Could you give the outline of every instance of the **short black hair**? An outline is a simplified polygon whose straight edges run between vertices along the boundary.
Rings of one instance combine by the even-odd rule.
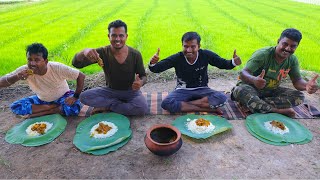
[[[182,37],[181,42],[182,40],[182,45],[184,41],[190,41],[196,39],[198,44],[200,44],[201,39],[200,35],[196,32],[186,32]]]
[[[300,31],[296,29],[292,28],[287,28],[289,29],[286,29],[282,32],[280,37],[279,40],[280,40],[285,37],[286,37],[292,40],[297,42],[299,44],[302,38],[302,35]]]
[[[33,54],[42,53],[42,57],[45,59],[47,59],[48,55],[48,51],[46,47],[43,44],[39,43],[34,43],[32,44],[27,46],[26,51],[26,55],[27,55],[29,51],[29,54]]]
[[[116,20],[112,22],[108,25],[108,31],[110,34],[110,30],[111,28],[115,28],[124,27],[125,29],[125,33],[127,33],[127,27],[126,23],[121,20]]]

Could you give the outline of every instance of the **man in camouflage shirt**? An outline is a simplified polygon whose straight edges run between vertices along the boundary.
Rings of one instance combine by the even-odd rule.
[[[304,100],[304,95],[301,91],[305,90],[310,94],[314,93],[319,89],[316,80],[318,75],[314,76],[311,80],[307,82],[301,78],[299,63],[297,57],[293,54],[297,48],[302,37],[301,33],[295,29],[291,28],[283,31],[279,39],[276,47],[269,47],[263,48],[255,52],[248,61],[245,68],[240,72],[240,80],[232,90],[231,98],[239,103],[253,113],[266,113],[273,112],[283,114],[290,117],[295,117],[295,112],[292,107],[300,105]],[[296,90],[283,87],[280,87],[281,80],[287,76],[288,74]]]

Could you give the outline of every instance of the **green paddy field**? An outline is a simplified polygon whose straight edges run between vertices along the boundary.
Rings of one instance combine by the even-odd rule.
[[[196,31],[202,36],[201,47],[205,49],[209,49],[226,58],[231,58],[235,48],[242,59],[244,64],[254,51],[265,46],[275,46],[281,32],[286,28],[292,27],[301,30],[303,38],[295,54],[299,58],[302,69],[320,72],[320,5],[307,4],[286,0],[173,0],[119,0],[115,1],[107,0],[46,0],[44,1],[20,1],[16,2],[0,1],[0,76],[9,72],[26,63],[25,52],[25,47],[34,42],[41,42],[49,49],[49,60],[61,62],[70,65],[74,54],[87,47],[95,48],[109,44],[107,33],[107,26],[112,20],[120,19],[126,22],[128,26],[128,45],[138,49],[142,53],[145,64],[149,62],[150,57],[156,52],[157,48],[161,47],[160,58],[164,58],[181,50],[181,36],[188,31]],[[93,65],[83,69],[83,72],[90,74],[101,70],[98,65]]]

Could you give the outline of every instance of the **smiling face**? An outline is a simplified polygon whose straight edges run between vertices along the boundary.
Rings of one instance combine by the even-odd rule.
[[[41,52],[37,53],[30,53],[28,52],[27,54],[28,68],[33,70],[33,73],[36,74],[42,75],[46,73],[47,69],[47,66],[48,60],[43,58],[43,54]]]
[[[288,58],[290,55],[294,53],[299,44],[299,43],[286,37],[284,37],[278,41],[278,44],[275,51],[275,56],[278,62],[281,62]]]
[[[200,47],[200,44],[198,44],[197,39],[193,39],[189,41],[183,41],[183,52],[184,56],[188,59],[189,62],[194,62],[196,60],[198,51]]]
[[[116,49],[120,49],[124,47],[128,36],[126,32],[125,31],[125,27],[120,27],[116,28],[112,27],[109,32],[108,37],[112,47]]]

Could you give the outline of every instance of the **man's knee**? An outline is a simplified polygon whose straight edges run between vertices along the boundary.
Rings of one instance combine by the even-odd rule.
[[[243,94],[246,90],[245,85],[241,85],[233,87],[233,89],[231,91],[231,99],[234,100],[238,101],[240,98],[241,94]]]
[[[134,115],[141,115],[139,116],[144,115],[146,115],[148,112],[148,107],[147,102],[143,102],[142,104],[141,102],[139,106],[134,108],[133,113],[134,111]]]
[[[299,91],[297,91],[295,97],[294,95],[295,99],[294,102],[295,106],[297,106],[303,103],[305,99],[305,96],[303,92]]]
[[[210,107],[211,108],[217,108],[223,106],[226,102],[227,100],[227,96],[220,92],[216,92],[218,93],[215,93],[209,96],[208,99]]]
[[[161,107],[166,110],[172,113],[180,112],[181,110],[181,106],[178,102],[173,99],[169,99],[167,98],[163,100],[161,104]]]
[[[10,108],[13,113],[19,115],[23,115],[32,114],[32,104],[30,102],[26,101],[19,100],[17,101],[16,101],[10,105]]]
[[[80,102],[84,104],[87,104],[91,101],[89,100],[93,100],[92,99],[89,95],[88,91],[85,91],[81,93],[79,97]]]

